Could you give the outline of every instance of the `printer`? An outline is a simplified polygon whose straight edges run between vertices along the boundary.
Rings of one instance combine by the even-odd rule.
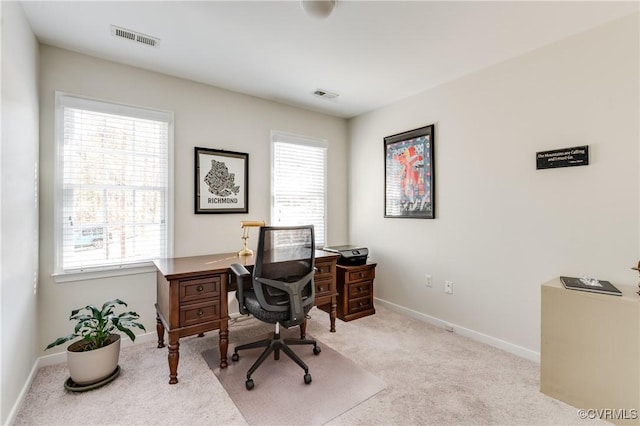
[[[338,264],[348,266],[356,266],[365,264],[368,256],[368,249],[360,246],[354,245],[342,245],[340,246],[324,247],[323,250],[340,254],[340,257],[337,262]]]

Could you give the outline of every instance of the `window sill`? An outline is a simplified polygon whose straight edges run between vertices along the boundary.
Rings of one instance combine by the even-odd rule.
[[[142,274],[155,272],[156,268],[152,262],[139,263],[141,264],[123,265],[109,268],[97,269],[90,269],[64,272],[51,274],[53,277],[56,283],[60,283],[80,281],[86,281],[121,276]]]

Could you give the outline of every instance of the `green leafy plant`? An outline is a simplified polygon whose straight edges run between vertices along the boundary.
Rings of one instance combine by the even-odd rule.
[[[69,321],[76,321],[76,325],[72,334],[57,339],[45,348],[48,349],[74,339],[81,336],[84,341],[84,351],[89,351],[103,347],[112,342],[109,339],[112,334],[116,334],[118,330],[124,333],[134,342],[136,336],[130,328],[136,327],[146,332],[145,328],[141,323],[137,322],[139,315],[134,311],[124,312],[116,315],[114,310],[118,304],[127,307],[127,304],[119,299],[116,299],[111,301],[104,303],[100,309],[93,305],[88,305],[83,308],[72,310]]]

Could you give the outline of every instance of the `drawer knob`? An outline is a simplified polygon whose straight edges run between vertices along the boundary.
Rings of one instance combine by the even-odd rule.
[[[360,287],[357,287],[357,291],[361,292],[362,291],[364,290]]]
[[[363,302],[359,302],[358,305],[360,307],[364,306],[364,303]]]
[[[319,286],[318,289],[319,292],[322,292],[323,291],[323,287],[321,286]]]
[[[197,314],[200,317],[204,315],[204,311],[202,309],[198,309]]]
[[[364,277],[364,273],[360,272],[359,274],[360,278],[363,278]]]
[[[198,285],[197,290],[198,292],[202,292],[204,289],[202,285]]]

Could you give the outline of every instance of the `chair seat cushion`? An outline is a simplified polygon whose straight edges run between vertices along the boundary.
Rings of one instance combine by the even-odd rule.
[[[246,289],[244,292],[245,307],[253,316],[262,321],[273,324],[278,322],[282,323],[288,320],[290,316],[290,312],[288,308],[282,311],[268,311],[263,308],[262,307],[257,299],[253,290]],[[313,305],[311,304],[303,308],[306,315]]]

